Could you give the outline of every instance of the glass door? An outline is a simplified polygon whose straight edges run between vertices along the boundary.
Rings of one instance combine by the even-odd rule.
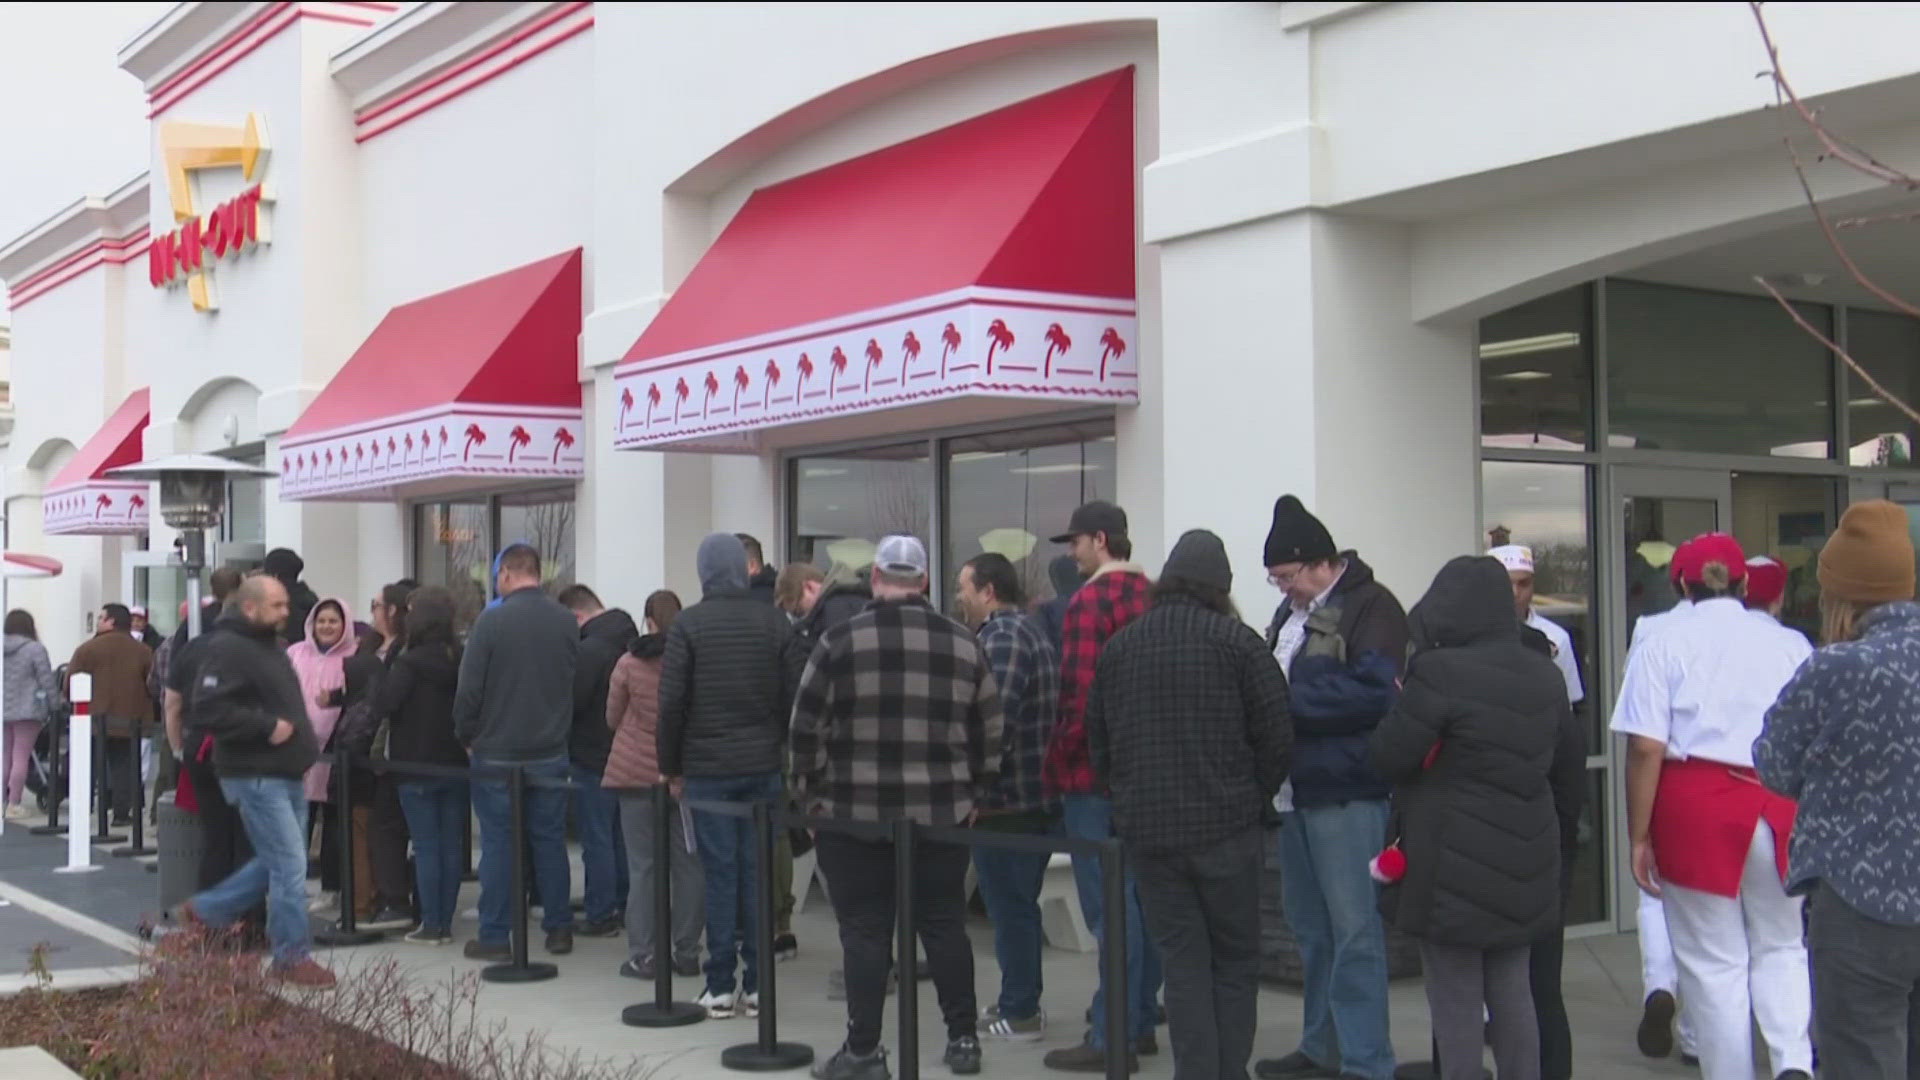
[[[1603,590],[1608,599],[1607,676],[1601,687],[1604,709],[1598,716],[1603,726],[1611,714],[1637,619],[1670,609],[1680,598],[1668,582],[1669,565],[1678,545],[1703,532],[1729,530],[1733,519],[1733,478],[1729,472],[1618,466],[1610,470],[1608,549],[1618,554],[1603,561]],[[1609,737],[1604,752],[1588,761],[1594,823],[1605,822],[1609,836],[1583,848],[1607,853],[1607,869],[1594,876],[1611,882],[1616,925],[1623,930],[1637,927],[1636,885],[1629,869],[1623,777],[1625,761],[1625,740]]]
[[[180,609],[185,597],[185,579],[181,566],[168,551],[126,551],[122,555],[122,578],[129,606],[145,607],[149,614],[149,624],[163,634],[170,634],[179,623]]]

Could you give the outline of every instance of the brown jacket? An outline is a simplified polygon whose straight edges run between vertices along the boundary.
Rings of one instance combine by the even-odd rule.
[[[152,703],[146,685],[155,654],[143,642],[121,630],[104,630],[76,650],[69,664],[69,695],[72,675],[86,673],[93,677],[91,713],[94,717],[108,721],[107,734],[117,737],[129,736],[131,720],[146,725],[153,722]]]
[[[614,732],[613,741],[602,785],[608,787],[652,786],[660,782],[657,749],[657,735],[659,708],[659,683],[662,664],[661,639],[657,636],[642,639],[634,648],[653,655],[643,657],[630,652],[619,659],[610,678],[606,720]]]

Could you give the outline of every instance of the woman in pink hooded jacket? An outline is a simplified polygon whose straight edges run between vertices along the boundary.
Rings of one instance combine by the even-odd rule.
[[[345,683],[345,661],[354,654],[357,644],[350,610],[342,599],[328,598],[317,603],[307,615],[304,639],[288,647],[287,655],[299,679],[303,698],[318,744],[326,747],[341,715]],[[304,787],[312,808],[311,820],[332,822],[324,810],[330,798],[330,764],[324,759],[309,768],[304,778]]]

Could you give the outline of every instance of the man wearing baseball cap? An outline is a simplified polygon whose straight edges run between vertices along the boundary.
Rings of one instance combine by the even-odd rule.
[[[1570,705],[1578,705],[1585,697],[1579,662],[1575,654],[1571,637],[1563,627],[1541,615],[1533,603],[1535,594],[1535,562],[1532,549],[1523,545],[1510,544],[1491,549],[1487,554],[1502,563],[1508,573],[1514,591],[1516,614],[1523,624],[1538,631],[1547,638],[1555,664],[1560,670],[1566,685]]]
[[[1769,1074],[1783,1080],[1812,1080],[1810,984],[1799,897],[1788,895],[1783,884],[1795,810],[1793,801],[1765,789],[1754,771],[1753,747],[1769,708],[1812,650],[1802,635],[1748,614],[1740,598],[1747,572],[1746,556],[1733,536],[1715,532],[1694,539],[1681,577],[1693,610],[1632,652],[1611,728],[1630,737],[1627,788],[1634,875],[1642,890],[1664,898],[1667,924],[1705,1080],[1748,1080],[1753,1074],[1751,1026],[1756,1019],[1769,1051]]]
[[[971,631],[936,611],[925,598],[929,564],[925,547],[912,536],[887,536],[876,548],[871,581],[874,599],[863,611],[821,635],[800,678],[791,719],[792,766],[798,803],[814,813],[854,821],[889,823],[905,818],[934,829],[969,825],[1003,769],[1003,709],[989,662]],[[843,1047],[812,1070],[819,1080],[886,1080],[890,1073],[880,1042],[895,923],[893,842],[822,830],[817,837],[818,861],[831,893],[845,954],[849,1027]],[[968,848],[924,838],[912,850],[912,870],[917,899],[915,932],[924,945],[948,1034],[945,1063],[957,1075],[981,1072],[972,946],[966,932]]]

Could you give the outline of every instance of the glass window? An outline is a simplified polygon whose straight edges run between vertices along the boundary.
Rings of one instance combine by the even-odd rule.
[[[1853,309],[1848,312],[1847,351],[1894,397],[1911,405],[1920,399],[1920,321],[1902,316]],[[1912,468],[1916,426],[1910,418],[1878,395],[1849,367],[1847,404],[1850,436],[1849,463],[1856,467]]]
[[[265,537],[265,481],[257,478],[241,478],[228,481],[226,509],[221,522],[218,539],[223,545],[238,544],[263,544]],[[249,451],[227,453],[220,455],[248,465],[265,466],[265,448],[257,446]]]
[[[1609,446],[1822,459],[1832,456],[1832,361],[1826,348],[1802,329],[1771,298],[1734,295],[1628,281],[1607,282]],[[1830,309],[1816,305],[1799,305],[1803,317],[1824,332],[1831,328]]]
[[[1042,602],[1055,596],[1048,570],[1050,562],[1065,551],[1045,539],[1064,530],[1074,508],[1089,500],[1115,498],[1115,448],[1112,421],[1104,420],[957,438],[945,443],[946,496],[944,573],[949,583],[965,560],[989,550],[1006,556],[1015,564],[1030,602]]]
[[[1583,285],[1511,308],[1482,320],[1480,327],[1481,428],[1483,445],[1490,448],[1584,450],[1590,445],[1593,338],[1591,327],[1591,286]]]
[[[576,504],[574,487],[569,486],[503,496],[499,499],[499,536],[494,548],[495,552],[510,543],[527,542],[541,555],[543,584],[553,593],[575,583],[577,570],[576,555]]]
[[[1613,863],[1607,839],[1609,812],[1607,769],[1596,767],[1588,770],[1586,776],[1589,788],[1577,830],[1577,845],[1573,861],[1571,893],[1568,899],[1565,926],[1577,926],[1602,922],[1608,919],[1608,876]]]
[[[489,529],[489,507],[484,501],[419,505],[415,507],[416,556],[414,577],[423,585],[437,585],[450,589],[455,599],[457,628],[464,632],[478,616],[486,604],[491,587],[489,576],[493,551]]]
[[[1568,631],[1587,695],[1574,709],[1588,735],[1588,754],[1603,753],[1605,744],[1595,700],[1595,628],[1591,600],[1595,592],[1588,470],[1586,466],[1487,461],[1482,468],[1484,524],[1489,546],[1512,543],[1531,547],[1535,559],[1534,611]]]
[[[1833,529],[1839,481],[1833,478],[1735,473],[1732,479],[1733,533],[1749,556],[1767,554],[1788,568],[1788,581],[1781,621],[1818,641],[1820,622],[1816,558]]]
[[[927,442],[921,442],[859,450],[831,456],[795,458],[791,463],[792,528],[788,550],[790,560],[813,563],[832,577],[854,577],[870,569],[877,540],[889,534],[910,534],[928,541],[933,494]]]

